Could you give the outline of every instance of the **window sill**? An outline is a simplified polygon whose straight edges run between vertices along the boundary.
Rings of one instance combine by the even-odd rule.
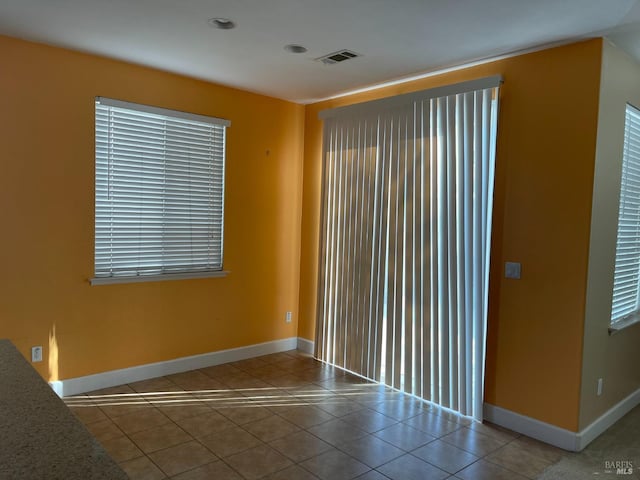
[[[225,277],[231,272],[227,271],[210,271],[208,272],[197,272],[173,274],[152,275],[125,277],[97,277],[89,279],[91,286],[102,285],[151,282],[175,280],[197,279],[206,278],[218,278]]]
[[[627,328],[635,324],[640,323],[640,312],[636,312],[617,322],[613,325],[609,325],[609,335],[614,335]]]

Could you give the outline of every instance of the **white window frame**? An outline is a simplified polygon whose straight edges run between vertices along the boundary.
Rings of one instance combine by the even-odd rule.
[[[620,195],[614,276],[614,285],[612,295],[612,309],[610,323],[610,330],[615,331],[640,321],[640,110],[627,103],[625,117],[625,126]]]
[[[231,123],[227,120],[100,97],[96,97],[95,124],[96,146],[94,260],[94,277],[89,281],[92,285],[200,278],[220,277],[227,275],[223,268],[224,208],[226,129]]]

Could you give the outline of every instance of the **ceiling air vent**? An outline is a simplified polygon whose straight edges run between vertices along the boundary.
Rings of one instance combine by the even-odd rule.
[[[320,61],[325,64],[333,64],[341,62],[357,57],[361,56],[361,55],[351,51],[347,50],[342,50],[317,58],[316,61]]]

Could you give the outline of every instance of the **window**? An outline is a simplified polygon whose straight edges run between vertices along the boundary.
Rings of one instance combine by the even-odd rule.
[[[223,251],[225,143],[226,127],[231,124],[225,120],[118,101],[98,97],[95,106],[95,134],[96,156],[95,193],[95,277],[91,282],[97,284],[217,276],[222,275]]]
[[[632,106],[627,104],[626,112],[619,213],[615,265],[611,323],[613,327],[624,322],[631,315],[639,311],[640,251],[640,111]]]

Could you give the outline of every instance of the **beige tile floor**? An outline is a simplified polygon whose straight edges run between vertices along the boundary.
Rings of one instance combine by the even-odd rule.
[[[471,480],[533,479],[566,454],[562,451],[490,424],[480,424],[327,366],[298,351],[290,351],[124,385],[65,399],[68,405],[132,479],[231,480],[381,479],[408,480],[454,479]]]

